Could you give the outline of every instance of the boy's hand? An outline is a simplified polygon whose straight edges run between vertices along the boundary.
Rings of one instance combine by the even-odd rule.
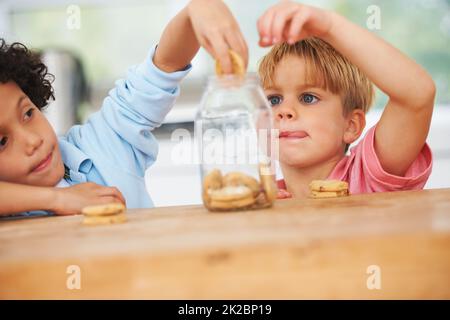
[[[216,60],[219,60],[223,70],[227,74],[232,73],[232,65],[228,50],[231,49],[238,53],[243,58],[246,67],[248,63],[248,50],[246,42],[234,17],[226,5],[220,0],[192,0],[188,6],[189,17],[197,39],[200,45],[206,49]]]
[[[51,211],[58,215],[69,215],[80,214],[82,209],[87,206],[105,204],[117,202],[125,204],[125,199],[119,190],[114,187],[106,187],[98,185],[94,183],[84,183],[66,188],[57,188],[55,191],[56,197],[54,197],[54,203]]]
[[[312,37],[321,37],[327,34],[331,28],[332,24],[331,16],[329,12],[321,9],[289,1],[283,1],[270,8],[258,19],[257,25],[260,36],[260,46],[265,47],[284,42],[292,44],[300,40]]]
[[[292,198],[292,194],[287,191],[288,190],[282,189],[278,189],[277,198],[278,199],[285,199]]]

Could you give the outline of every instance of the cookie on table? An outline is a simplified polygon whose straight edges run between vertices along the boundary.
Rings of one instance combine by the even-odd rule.
[[[100,205],[88,206],[83,208],[82,210],[82,214],[86,216],[103,216],[114,215],[122,212],[125,210],[125,206],[121,203],[109,203],[111,204]]]
[[[103,225],[114,224],[123,223],[127,221],[127,217],[125,213],[120,213],[120,214],[105,216],[85,216],[83,220],[83,224],[86,225]]]
[[[82,214],[84,215],[83,222],[84,225],[103,225],[110,224],[123,223],[127,221],[127,218],[125,212],[126,208],[123,204],[119,203],[110,203],[110,204],[90,206],[86,207],[82,209]]]
[[[309,187],[311,192],[310,193],[310,198],[329,198],[344,197],[349,195],[348,183],[344,181],[334,180],[315,180],[310,183]]]
[[[348,190],[348,183],[344,181],[334,180],[315,180],[311,182],[309,186],[311,191],[329,191],[333,192],[345,190]]]
[[[322,191],[323,192],[315,191],[311,191],[310,196],[312,198],[329,198],[344,197],[349,195],[348,190],[344,190],[340,191],[333,192],[333,191],[328,192]]]

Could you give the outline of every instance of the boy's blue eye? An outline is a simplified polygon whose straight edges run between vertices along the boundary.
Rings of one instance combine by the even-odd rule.
[[[267,98],[271,106],[275,106],[281,104],[282,100],[282,97],[277,95],[270,95],[272,96],[268,96]]]
[[[300,101],[306,104],[314,104],[320,100],[318,98],[311,94],[304,94],[300,97]]]

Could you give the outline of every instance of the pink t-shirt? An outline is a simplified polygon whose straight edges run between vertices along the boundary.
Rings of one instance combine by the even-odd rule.
[[[432,171],[432,153],[427,143],[425,144],[421,151],[404,176],[398,176],[387,173],[382,167],[375,151],[374,140],[376,125],[370,129],[362,140],[354,147],[350,149],[350,155],[345,156],[336,166],[328,178],[330,180],[339,180],[348,182],[349,186],[349,190],[351,194],[398,191],[407,190],[416,190],[423,189]],[[279,188],[285,188],[284,181],[280,180],[278,183]]]

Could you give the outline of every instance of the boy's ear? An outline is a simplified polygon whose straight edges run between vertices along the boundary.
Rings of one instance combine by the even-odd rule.
[[[345,144],[351,144],[359,138],[363,131],[365,127],[366,123],[365,114],[363,110],[359,109],[354,109],[346,118],[346,127],[343,138]]]

